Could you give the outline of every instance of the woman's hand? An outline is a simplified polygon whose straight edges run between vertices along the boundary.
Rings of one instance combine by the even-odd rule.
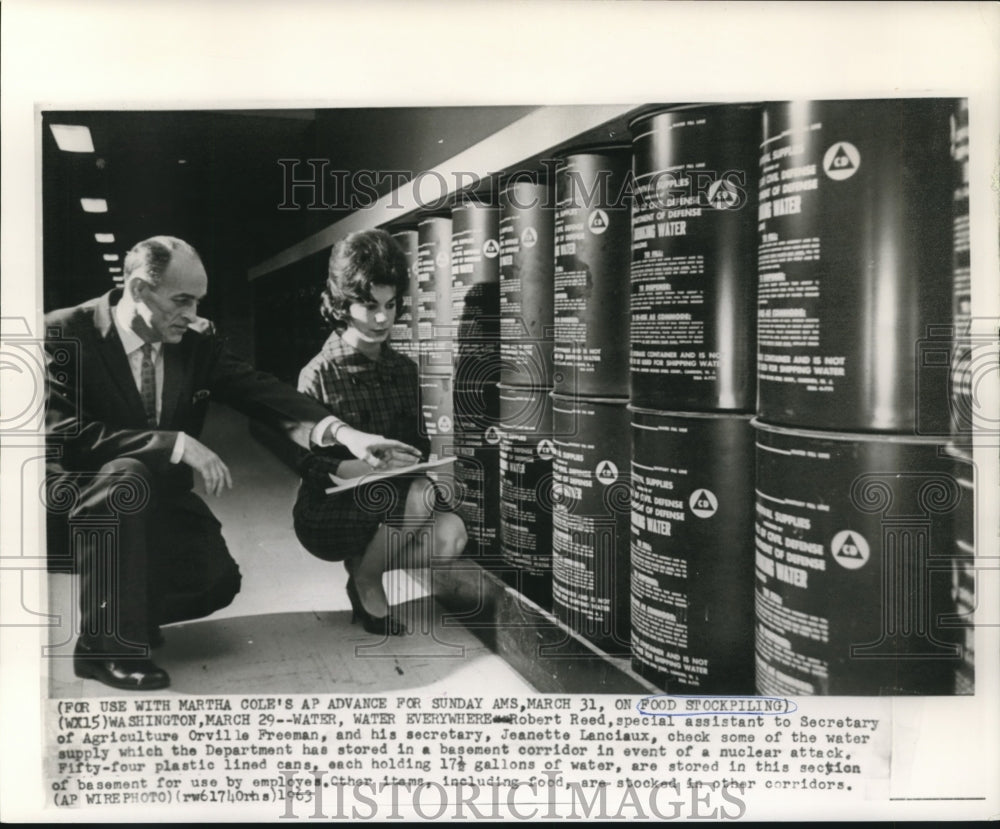
[[[364,475],[412,466],[416,462],[409,453],[394,454],[391,450],[389,456],[384,459],[381,466],[377,469],[367,462],[357,459],[342,461],[337,468],[336,476],[344,479],[363,477]]]
[[[342,461],[337,468],[336,477],[346,479],[358,478],[371,473],[375,471],[372,466],[361,460],[354,459]]]
[[[390,447],[382,454],[377,454],[383,464],[379,469],[398,469],[408,467],[420,462],[422,459],[419,453],[414,448],[404,444]]]
[[[379,435],[362,432],[347,425],[340,425],[335,428],[336,441],[348,448],[355,457],[369,465],[373,470],[396,469],[421,462],[421,455],[418,449],[399,441],[387,439]]]

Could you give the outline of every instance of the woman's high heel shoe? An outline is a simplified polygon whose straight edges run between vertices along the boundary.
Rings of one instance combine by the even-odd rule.
[[[395,635],[400,635],[404,632],[404,628],[397,619],[390,614],[382,617],[376,617],[372,615],[365,609],[352,575],[347,581],[347,592],[352,608],[352,624],[356,621],[360,620],[365,631],[372,634],[384,636]]]

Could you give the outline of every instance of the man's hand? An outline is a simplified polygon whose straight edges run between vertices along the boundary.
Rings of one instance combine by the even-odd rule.
[[[202,475],[207,492],[215,496],[220,495],[224,488],[232,488],[232,480],[228,468],[218,455],[190,435],[185,435],[184,444],[184,450],[180,460]]]
[[[336,441],[347,447],[355,457],[367,463],[375,469],[394,469],[419,463],[422,459],[419,450],[400,441],[389,440],[379,435],[362,432],[346,425],[337,427]]]

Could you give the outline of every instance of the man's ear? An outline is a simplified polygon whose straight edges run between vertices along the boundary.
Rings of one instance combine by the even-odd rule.
[[[145,291],[150,287],[145,281],[139,278],[133,278],[126,283],[126,289],[128,290],[130,298],[135,302],[142,301]]]

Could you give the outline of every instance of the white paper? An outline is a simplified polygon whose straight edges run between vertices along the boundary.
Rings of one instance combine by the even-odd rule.
[[[455,461],[454,456],[393,469],[382,472],[373,472],[354,478],[342,478],[332,474],[328,475],[335,485],[324,490],[327,495],[353,489],[359,486],[383,479],[435,469]]]

